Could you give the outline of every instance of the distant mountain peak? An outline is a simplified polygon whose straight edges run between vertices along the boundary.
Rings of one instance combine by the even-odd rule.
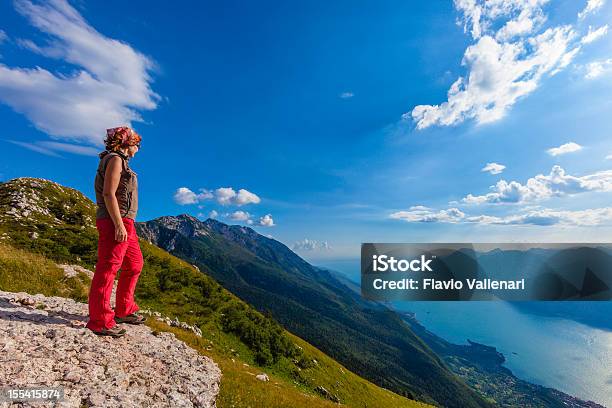
[[[201,221],[197,218],[189,214],[184,213],[177,216],[175,217],[181,219],[182,219],[193,222],[194,223],[200,223]]]
[[[150,221],[146,223],[149,227],[156,226],[162,226],[170,230],[176,231],[182,235],[192,238],[203,236],[207,236],[210,234],[210,230],[206,224],[195,217],[187,214],[181,214],[177,216],[163,216]]]

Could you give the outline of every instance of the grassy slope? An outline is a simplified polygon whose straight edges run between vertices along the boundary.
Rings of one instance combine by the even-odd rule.
[[[190,324],[196,324],[202,329],[203,337],[199,338],[191,332],[156,321],[148,322],[151,327],[175,332],[177,336],[202,353],[211,357],[219,364],[223,372],[219,402],[219,407],[279,407],[283,406],[306,407],[327,407],[333,404],[316,393],[315,387],[322,386],[337,396],[344,405],[359,407],[411,407],[423,405],[399,396],[381,388],[357,376],[309,344],[285,331],[273,320],[257,312],[216,283],[212,278],[198,271],[192,266],[141,240],[145,264],[136,293],[136,299],[141,308],[148,308]],[[0,238],[0,289],[74,298],[79,301],[86,301],[89,282],[85,275],[67,279],[54,262],[71,262],[92,268],[95,260],[95,229],[91,226],[93,204],[77,191],[34,179],[20,179],[11,183],[0,184]],[[14,191],[19,189],[27,197],[31,188],[36,193],[29,196],[28,202],[44,212],[34,212],[23,217],[9,213]],[[267,372],[272,381],[265,383],[254,379],[254,373]],[[262,350],[269,351],[276,350],[266,364],[261,364]],[[242,326],[228,324],[224,315],[235,316]]]

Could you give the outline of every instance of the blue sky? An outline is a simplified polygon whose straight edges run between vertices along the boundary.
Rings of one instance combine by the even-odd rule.
[[[612,234],[612,147],[609,118],[612,111],[612,47],[608,25],[612,18],[612,7],[607,1],[550,1],[362,2],[188,2],[168,5],[143,1],[34,1],[0,2],[0,147],[0,181],[22,176],[44,177],[78,189],[93,198],[93,178],[105,128],[130,123],[143,137],[142,148],[131,165],[139,175],[141,201],[138,220],[186,212],[206,220],[212,211],[221,222],[248,225],[283,242],[311,261],[358,257],[360,242],[420,242],[609,241]]]

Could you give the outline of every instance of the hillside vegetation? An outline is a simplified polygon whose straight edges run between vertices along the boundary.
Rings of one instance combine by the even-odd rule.
[[[487,407],[492,405],[456,376],[430,347],[422,341],[396,313],[379,303],[367,301],[326,271],[312,266],[280,242],[266,237],[245,226],[230,225],[211,219],[203,221],[185,214],[177,216],[166,216],[137,225],[138,234],[184,260],[195,265],[218,281],[224,287],[261,311],[270,315],[287,329],[321,350],[352,371],[378,385],[406,397],[437,405],[460,408]]]
[[[150,318],[147,324],[156,329],[170,331],[200,352],[214,359],[223,371],[218,406],[223,407],[278,407],[290,405],[296,407],[325,407],[335,405],[334,399],[347,406],[364,407],[411,407],[424,405],[395,394],[357,376],[306,342],[283,329],[274,319],[257,311],[218,284],[215,280],[191,265],[146,242],[141,240],[145,265],[137,287],[136,298],[139,306],[199,327],[204,335],[198,337],[190,331],[166,325]],[[86,302],[90,278],[83,274],[70,278],[65,277],[56,263],[78,264],[92,270],[95,262],[97,235],[94,226],[94,204],[78,191],[42,179],[22,178],[0,184],[0,289],[69,297]],[[255,374],[266,372],[271,381],[265,382],[255,379]]]

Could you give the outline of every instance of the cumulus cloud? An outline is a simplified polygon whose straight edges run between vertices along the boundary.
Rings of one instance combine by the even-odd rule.
[[[612,207],[570,211],[566,210],[540,209],[527,209],[522,213],[503,216],[493,216],[485,215],[469,216],[453,207],[447,210],[412,210],[393,213],[388,217],[409,222],[417,222],[458,223],[492,225],[524,225],[547,226],[559,225],[578,226],[593,226],[612,223]]]
[[[608,154],[605,158],[607,160],[612,160],[612,154]]]
[[[608,29],[608,25],[605,25],[595,30],[594,31],[590,25],[589,29],[587,34],[583,37],[582,36],[581,42],[584,44],[588,44],[593,42],[607,34]]]
[[[236,221],[246,221],[250,219],[251,215],[247,212],[238,210],[230,214],[230,219]]]
[[[456,208],[452,208],[445,210],[436,211],[424,206],[413,206],[408,210],[395,212],[389,215],[389,218],[403,220],[409,222],[439,222],[456,223],[462,220],[466,216],[463,212]]]
[[[218,217],[218,212],[215,210],[211,210],[208,215],[209,218],[214,219]]]
[[[528,179],[526,183],[522,184],[516,181],[507,182],[506,180],[501,180],[491,187],[492,192],[482,195],[476,195],[468,194],[461,202],[468,204],[505,204],[509,203],[520,204],[541,201],[556,196],[576,194],[591,191],[603,192],[612,191],[612,170],[602,171],[578,177],[566,174],[564,169],[555,164],[548,175],[539,174],[532,178]]]
[[[296,241],[292,246],[292,251],[328,251],[333,250],[327,241],[322,241],[312,240],[305,238],[300,241]]]
[[[215,195],[217,203],[221,205],[235,205],[240,206],[248,204],[257,204],[261,201],[259,197],[255,194],[244,189],[240,189],[237,194],[233,188],[229,187],[223,187],[215,190]]]
[[[507,166],[496,163],[492,162],[493,163],[488,163],[480,170],[483,172],[487,172],[493,175],[499,174],[502,173],[506,167]]]
[[[601,9],[605,2],[605,0],[588,0],[587,4],[583,10],[578,13],[578,17],[579,19],[583,19],[588,15],[593,13]]]
[[[205,189],[200,189],[198,194],[195,193],[187,187],[180,187],[175,194],[175,198],[177,195],[186,198],[179,201],[175,200],[180,204],[196,204],[208,200],[215,199],[217,203],[224,206],[231,205],[241,206],[249,204],[258,204],[262,201],[257,195],[245,189],[241,189],[237,192],[231,187],[221,187],[213,191]]]
[[[492,122],[501,119],[518,100],[528,95],[538,88],[544,75],[552,76],[566,67],[580,50],[577,33],[571,25],[556,26],[543,29],[546,17],[542,7],[548,0],[487,1],[477,0],[455,0],[455,6],[462,16],[465,31],[471,33],[474,43],[466,49],[461,64],[467,68],[467,74],[457,79],[451,86],[447,94],[447,100],[439,105],[418,105],[402,117],[406,120],[412,119],[420,130],[434,125],[447,126],[458,124],[468,119],[474,119],[480,124]]]
[[[233,188],[229,187],[222,187],[224,188],[219,188],[215,191],[216,195],[217,202],[222,205],[227,205],[231,204],[232,199],[236,196],[236,193]]]
[[[29,68],[0,64],[0,100],[29,119],[35,127],[49,135],[101,145],[106,129],[112,125],[129,124],[134,121],[142,121],[140,111],[155,109],[160,98],[151,88],[151,73],[155,65],[151,59],[120,40],[109,38],[95,29],[65,0],[53,0],[36,4],[28,0],[14,0],[16,10],[49,39],[47,43],[37,44],[28,39],[22,39],[18,42],[25,49],[52,59],[57,59],[72,65],[73,71],[67,74],[51,71],[43,67]]]
[[[248,212],[240,210],[238,210],[231,213],[225,213],[224,216],[234,221],[244,222],[249,225],[254,225],[268,227],[272,227],[276,225],[273,220],[271,214],[267,214],[259,218],[260,219],[256,222],[252,219],[253,215]],[[215,217],[218,215],[215,211]]]
[[[258,225],[261,226],[270,227],[275,226],[273,219],[271,214],[267,214],[262,217],[259,218]]]
[[[201,188],[200,193],[197,194],[188,188],[186,187],[180,187],[175,191],[174,196],[174,201],[178,204],[183,205],[196,204],[201,201],[209,199],[213,197],[212,193]],[[198,208],[202,208],[201,206]]]
[[[176,203],[182,205],[193,204],[197,203],[197,196],[194,192],[189,189],[185,187],[179,187],[175,192],[173,198]]]
[[[586,70],[585,77],[587,79],[595,79],[612,70],[612,58],[594,61],[585,65]]]
[[[584,148],[580,145],[574,142],[570,142],[564,144],[557,147],[551,148],[547,150],[547,153],[552,156],[557,156],[561,155],[578,151]]]
[[[250,204],[257,204],[261,201],[259,197],[255,194],[244,189],[240,189],[234,199],[234,203],[239,206]]]
[[[340,98],[345,99],[351,98],[355,95],[351,92],[347,91],[348,92],[342,92],[339,96]]]

